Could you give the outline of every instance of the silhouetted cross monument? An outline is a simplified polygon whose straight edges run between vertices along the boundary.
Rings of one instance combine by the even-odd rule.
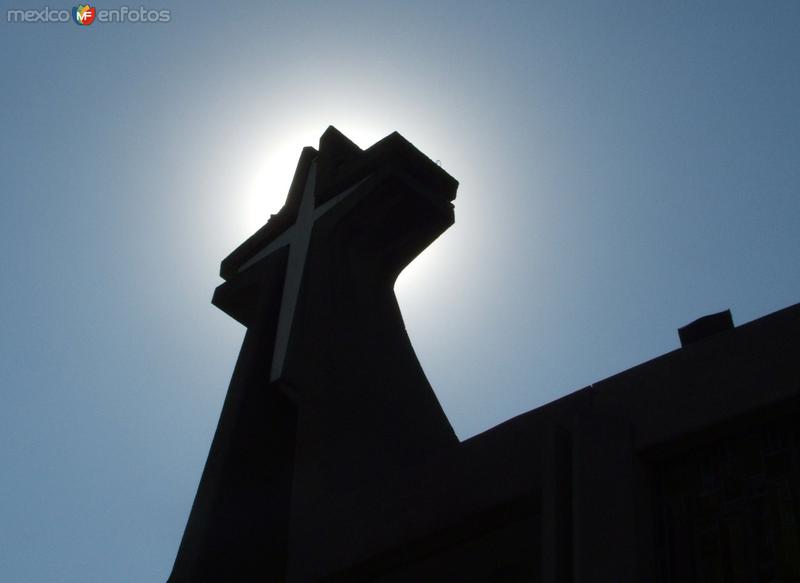
[[[402,269],[453,223],[453,204],[458,182],[395,132],[366,150],[362,150],[331,126],[320,139],[319,150],[304,148],[284,207],[222,262],[221,275],[226,281],[216,289],[212,302],[248,328],[170,581],[280,581],[288,571],[300,572],[314,560],[298,541],[311,541],[311,548],[324,548],[325,537],[337,537],[342,519],[329,500],[356,495],[364,485],[404,468],[418,465],[444,448],[457,446],[457,439],[419,365],[405,331],[392,286]]]

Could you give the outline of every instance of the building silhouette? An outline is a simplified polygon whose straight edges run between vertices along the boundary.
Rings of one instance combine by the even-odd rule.
[[[332,127],[322,135],[318,149],[304,148],[284,208],[221,263],[224,283],[216,289],[212,302],[248,328],[169,582],[308,581],[447,582],[800,582],[800,303],[736,328],[728,311],[700,319],[679,330],[681,348],[512,419],[459,443],[413,353],[393,291],[394,280],[405,266],[452,224],[457,182],[396,132],[363,151]]]

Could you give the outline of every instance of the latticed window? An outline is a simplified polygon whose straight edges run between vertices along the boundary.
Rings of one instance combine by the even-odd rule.
[[[703,446],[683,452],[658,464],[656,471],[656,532],[657,566],[662,583],[800,582],[800,499],[800,451],[797,426],[788,418],[771,420]]]

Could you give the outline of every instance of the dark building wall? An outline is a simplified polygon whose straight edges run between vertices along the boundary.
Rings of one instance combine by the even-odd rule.
[[[798,529],[798,400],[800,396],[800,306],[796,306],[694,343],[518,417],[462,443],[453,455],[366,488],[356,495],[374,501],[383,500],[382,513],[354,512],[355,529],[375,533],[364,546],[343,544],[331,562],[332,580],[397,581],[537,581],[552,582],[623,581],[700,582],[733,581],[796,581],[800,556]]]
[[[289,569],[281,581],[436,581],[649,582],[796,581],[800,570],[798,428],[800,398],[800,306],[794,306],[748,324],[708,337],[517,417],[416,464],[380,468],[350,488],[316,496],[301,525],[285,543],[307,562]],[[279,512],[264,518],[271,524],[280,519]]]

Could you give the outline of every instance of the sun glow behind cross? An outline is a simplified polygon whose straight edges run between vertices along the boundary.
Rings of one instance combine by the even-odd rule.
[[[249,159],[240,161],[243,165],[242,175],[250,177],[244,187],[240,228],[242,236],[248,236],[265,224],[271,214],[277,213],[284,204],[301,151],[306,146],[317,147],[319,137],[328,125],[320,119],[320,123],[306,123],[299,127],[295,125],[291,131],[282,128],[264,132],[264,143],[251,148]],[[410,264],[398,277],[396,291],[403,301],[419,301],[424,296],[426,287],[432,286],[441,274],[443,266],[434,247],[439,244],[438,240]],[[364,150],[394,130],[345,121],[333,124]]]
[[[286,198],[302,148],[308,146],[317,147],[319,138],[328,125],[322,122],[305,124],[300,128],[295,127],[290,131],[273,131],[265,133],[265,141],[270,140],[262,146],[255,148],[244,175],[249,176],[243,200],[243,228],[250,234],[262,226],[268,219],[271,214],[278,212],[285,202]],[[335,126],[361,147],[367,147],[383,136],[379,129],[348,123]]]

